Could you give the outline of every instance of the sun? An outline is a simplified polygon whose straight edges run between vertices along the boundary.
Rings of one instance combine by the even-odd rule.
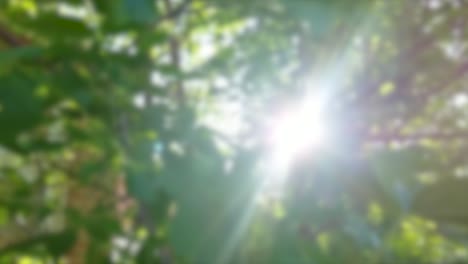
[[[272,121],[272,124],[269,129],[269,143],[272,154],[277,162],[288,164],[292,161],[321,146],[326,139],[326,127],[322,113],[322,102],[318,96],[306,96],[306,97],[278,114]]]

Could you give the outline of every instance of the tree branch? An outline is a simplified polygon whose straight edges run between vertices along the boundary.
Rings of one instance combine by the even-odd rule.
[[[167,11],[166,15],[163,16],[160,20],[160,21],[164,20],[168,20],[176,18],[180,15],[188,8],[192,1],[193,0],[187,0],[185,1],[177,7],[175,8],[172,7],[172,3],[168,0],[164,0],[164,3],[166,7]]]
[[[1,24],[0,25],[0,39],[4,41],[7,44],[12,47],[16,47],[23,46],[28,44],[28,41],[23,38],[16,35],[9,30],[8,31],[7,27]]]
[[[181,70],[180,47],[180,41],[176,36],[172,36],[169,43],[171,62],[175,68],[179,71]],[[174,9],[170,0],[164,0],[164,3],[167,10],[167,14],[166,17],[173,19],[175,18],[175,14],[179,14],[185,10],[191,2],[191,0],[186,1],[177,8]],[[185,94],[182,80],[179,75],[176,82],[176,96],[177,100],[180,105],[185,105]]]

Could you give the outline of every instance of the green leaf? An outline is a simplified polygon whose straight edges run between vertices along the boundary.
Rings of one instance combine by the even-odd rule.
[[[94,0],[99,11],[105,14],[105,25],[110,29],[120,29],[127,28],[130,26],[144,25],[146,24],[155,23],[158,16],[156,10],[155,1],[149,0],[117,0],[113,1],[109,0]]]
[[[391,94],[395,91],[395,87],[394,83],[390,82],[385,82],[380,86],[379,91],[380,95],[383,96],[387,96]]]
[[[3,87],[0,88],[0,104],[1,108],[0,115],[0,123],[7,124],[9,125],[0,130],[0,144],[16,148],[18,147],[16,139],[19,134],[35,127],[41,121],[42,105],[41,101],[34,93],[35,84],[28,79],[28,77],[20,75],[13,75],[9,78],[0,78]]]
[[[51,235],[45,239],[46,246],[49,252],[54,256],[58,257],[66,253],[74,244],[76,240],[77,236],[76,231],[72,230],[67,230],[57,234],[55,234]]]
[[[4,66],[4,64],[11,63],[16,63],[21,60],[28,59],[32,59],[37,58],[42,54],[42,50],[38,47],[32,46],[26,46],[24,47],[20,47],[2,51],[0,51],[0,67]]]
[[[55,12],[43,12],[36,19],[28,16],[13,16],[15,23],[25,31],[33,32],[35,34],[48,40],[47,44],[56,43],[69,42],[73,43],[73,42],[86,37],[91,37],[91,29],[87,26],[83,20],[75,19],[61,16]]]
[[[31,249],[36,246],[40,245],[44,245],[47,249],[53,256],[58,257],[62,255],[70,249],[74,244],[76,240],[76,231],[72,230],[65,230],[58,233],[46,234],[31,238],[27,240],[9,245],[0,249],[0,254],[4,254],[14,252],[24,252]]]
[[[419,214],[442,223],[457,224],[468,228],[468,212],[466,209],[466,202],[468,198],[468,195],[466,191],[468,187],[468,180],[464,179],[446,179],[427,186],[418,192],[415,198],[412,206],[412,210]]]

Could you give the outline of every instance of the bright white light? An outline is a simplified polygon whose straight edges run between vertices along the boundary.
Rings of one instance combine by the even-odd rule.
[[[273,152],[276,160],[284,164],[289,164],[291,160],[297,158],[309,150],[316,148],[324,142],[326,136],[324,124],[321,118],[321,103],[317,98],[309,97],[295,106],[280,114],[278,118],[275,119],[270,132],[270,144],[272,144]]]
[[[467,105],[468,101],[468,95],[464,93],[459,93],[455,95],[453,99],[453,103],[456,107],[461,108],[462,108]]]

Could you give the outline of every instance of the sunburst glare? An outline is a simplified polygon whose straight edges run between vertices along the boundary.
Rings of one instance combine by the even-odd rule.
[[[283,167],[288,167],[292,161],[321,146],[326,140],[326,126],[322,114],[322,110],[323,102],[321,97],[316,95],[308,95],[302,100],[295,104],[290,106],[273,119],[268,134],[268,138],[272,157],[277,165]]]

